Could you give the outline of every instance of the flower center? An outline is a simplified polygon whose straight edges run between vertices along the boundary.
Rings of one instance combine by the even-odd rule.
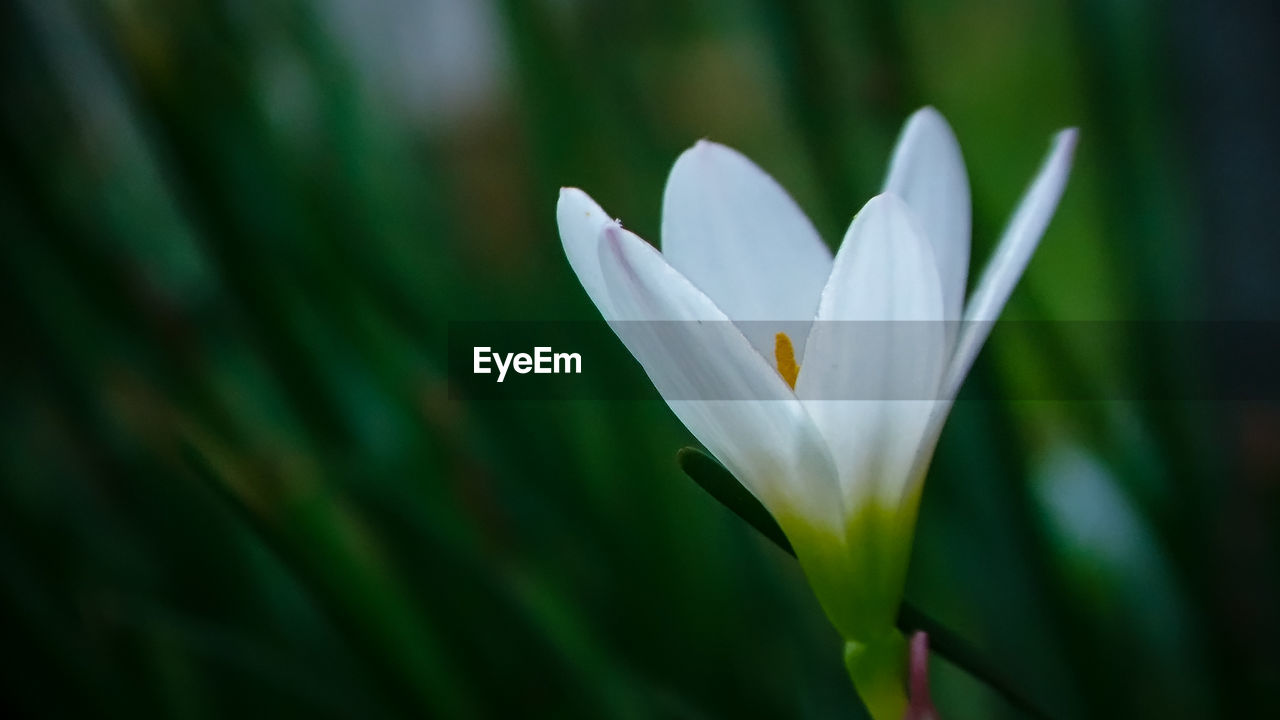
[[[800,367],[795,358],[794,348],[791,340],[786,333],[780,332],[775,335],[775,349],[774,353],[778,371],[790,388],[794,390]]]

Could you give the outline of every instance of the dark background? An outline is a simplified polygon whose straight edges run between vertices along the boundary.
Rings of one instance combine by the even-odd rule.
[[[9,0],[0,12],[4,84],[0,131],[0,371],[0,709],[24,715],[215,717],[854,717],[861,711],[840,663],[840,646],[793,562],[684,478],[673,453],[692,440],[660,401],[474,402],[448,390],[448,322],[597,319],[561,253],[553,215],[559,186],[581,186],[640,235],[657,241],[663,178],[679,152],[703,136],[738,147],[787,186],[830,243],[880,184],[898,127],[915,107],[933,103],[951,120],[966,155],[975,203],[975,274],[1058,128],[1078,125],[1082,138],[1069,190],[1005,316],[1059,329],[1030,342],[995,334],[948,423],[926,488],[907,596],[972,643],[1055,718],[1279,717],[1280,411],[1273,398],[1191,403],[1178,389],[1229,384],[1249,358],[1178,323],[1057,323],[1062,320],[1279,321],[1280,11],[1270,2],[684,2],[557,0],[291,1]],[[933,692],[944,719],[1019,717],[986,687],[938,660]],[[1128,400],[1031,401],[1042,396]]]

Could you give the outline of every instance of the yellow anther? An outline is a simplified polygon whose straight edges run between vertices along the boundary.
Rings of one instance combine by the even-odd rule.
[[[775,337],[775,358],[778,371],[790,388],[794,390],[800,368],[796,361],[794,349],[791,339],[783,332],[778,332]]]

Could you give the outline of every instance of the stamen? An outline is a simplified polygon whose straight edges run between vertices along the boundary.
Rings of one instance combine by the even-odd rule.
[[[790,338],[783,332],[778,332],[775,337],[775,358],[778,371],[790,388],[794,390],[800,368],[795,359],[794,347]]]

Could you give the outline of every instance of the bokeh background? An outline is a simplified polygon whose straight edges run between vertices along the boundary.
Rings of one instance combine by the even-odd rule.
[[[855,210],[878,189],[900,123],[919,105],[934,104],[952,121],[968,162],[975,203],[975,266],[980,266],[1057,128],[1080,126],[1081,146],[1067,195],[1006,316],[1050,322],[1034,343],[995,333],[948,423],[925,493],[907,597],[969,641],[1053,718],[1280,717],[1280,411],[1271,397],[1189,402],[1176,388],[1233,378],[1240,353],[1198,340],[1194,324],[1072,321],[1279,320],[1280,13],[1274,3],[1201,0],[914,2],[559,0],[10,0],[0,9],[4,91],[0,137],[0,370],[0,711],[7,715],[589,718],[859,717],[835,637],[792,561],[681,475],[673,453],[692,440],[658,399],[473,402],[450,391],[445,355],[450,321],[593,319],[597,315],[561,255],[553,214],[559,186],[582,186],[641,235],[657,240],[662,182],[677,154],[702,136],[736,146],[777,177],[834,244]],[[934,699],[947,719],[1023,717],[962,670],[935,660]],[[1026,400],[1044,390],[1071,401]]]

